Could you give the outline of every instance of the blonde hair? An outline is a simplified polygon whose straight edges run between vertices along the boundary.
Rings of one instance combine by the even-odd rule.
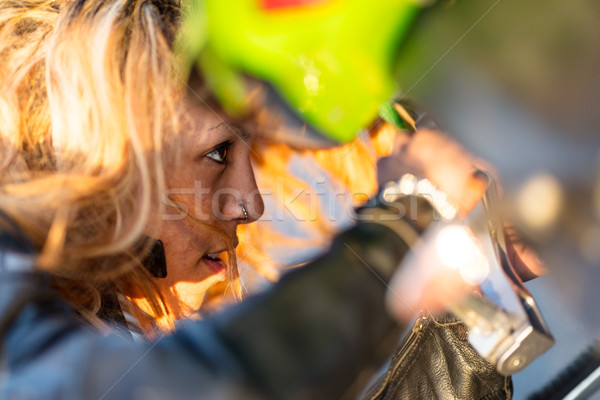
[[[101,304],[101,294],[112,287],[122,294],[135,284],[154,314],[150,321],[141,314],[136,315],[142,329],[151,334],[153,324],[158,323],[163,330],[172,328],[173,319],[149,273],[141,264],[151,244],[143,240],[145,230],[157,224],[150,217],[152,207],[165,207],[157,201],[165,185],[163,156],[178,157],[165,149],[177,149],[177,134],[186,124],[178,106],[185,87],[173,69],[177,64],[172,49],[180,12],[178,2],[126,0],[51,1],[33,0],[19,2],[0,0],[0,183],[0,208],[19,224],[40,252],[38,266],[51,273],[61,293],[92,322]],[[304,151],[303,155],[311,157],[351,193],[375,193],[375,159],[390,152],[391,138],[378,130],[365,139],[332,150]],[[287,243],[304,246],[316,243],[284,236],[261,223],[240,226],[240,243],[237,254],[261,275],[276,281],[281,266],[275,263],[264,246],[266,237],[272,244]],[[275,178],[283,179],[283,201],[298,187],[311,188],[289,173],[287,165],[295,151],[282,144],[257,143],[254,151],[259,188],[275,186]],[[307,215],[306,230],[314,232],[319,238],[332,237],[332,225],[323,218],[311,218]],[[229,252],[228,285],[239,298],[241,294],[234,252],[228,242]],[[303,200],[293,204],[297,213],[308,214],[308,206]],[[215,287],[208,296],[221,296],[227,288]]]
[[[350,201],[349,207],[358,207],[377,193],[377,160],[391,154],[399,131],[379,120],[361,135],[350,143],[327,149],[301,149],[293,148],[284,143],[274,143],[267,140],[257,141],[252,153],[257,183],[262,191],[270,193],[274,204],[285,207],[287,212],[301,222],[302,235],[286,232],[277,226],[277,222],[260,220],[252,224],[240,226],[238,232],[240,243],[238,247],[238,259],[269,280],[273,282],[280,278],[281,272],[298,265],[286,265],[273,257],[273,249],[326,249],[339,228],[337,222],[325,217],[332,210],[326,210],[324,205],[315,201],[319,196],[318,190],[305,179],[294,174],[290,170],[291,159],[297,158],[305,165],[315,163],[321,170],[315,172],[340,190],[335,194],[345,194]],[[263,108],[254,115],[252,125],[258,125],[258,129],[290,129],[278,126],[278,116]],[[297,196],[300,191],[306,196]]]
[[[100,0],[78,1],[29,1],[0,1],[0,155],[0,207],[19,224],[39,251],[38,267],[50,272],[61,292],[83,313],[93,315],[99,310],[101,293],[113,284],[117,291],[124,292],[128,285],[135,284],[149,302],[157,317],[169,314],[149,273],[140,265],[151,244],[143,241],[143,234],[152,224],[149,215],[165,185],[162,147],[175,138],[181,119],[177,104],[183,92],[182,85],[173,72],[174,58],[171,50],[179,17],[179,4],[173,1]]]

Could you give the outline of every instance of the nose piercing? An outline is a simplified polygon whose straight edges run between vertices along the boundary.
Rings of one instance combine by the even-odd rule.
[[[243,212],[245,221],[248,221],[249,217],[247,212],[243,204],[244,203],[240,203],[240,206]]]

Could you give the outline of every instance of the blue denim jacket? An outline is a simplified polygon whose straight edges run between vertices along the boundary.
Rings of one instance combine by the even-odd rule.
[[[400,328],[384,312],[384,283],[407,250],[407,245],[388,228],[373,224],[356,227],[337,238],[330,253],[307,266],[289,273],[273,288],[219,314],[202,321],[184,321],[175,334],[147,343],[133,343],[116,334],[102,335],[85,324],[78,315],[53,289],[49,278],[32,267],[32,251],[9,235],[0,236],[0,399],[96,399],[336,399],[349,394],[348,387],[377,354],[390,354]]]

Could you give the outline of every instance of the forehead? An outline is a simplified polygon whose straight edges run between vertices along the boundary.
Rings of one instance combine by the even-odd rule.
[[[179,139],[181,143],[189,149],[196,149],[200,147],[208,147],[213,146],[228,140],[232,141],[241,140],[247,142],[252,139],[251,135],[237,125],[226,114],[219,110],[205,106],[196,106],[186,108],[185,126]]]
[[[226,136],[235,139],[242,140],[246,142],[250,141],[252,139],[252,135],[247,132],[233,122],[226,120],[219,120],[214,122],[214,124],[209,124],[206,128],[206,132],[207,136],[211,138],[218,137]]]

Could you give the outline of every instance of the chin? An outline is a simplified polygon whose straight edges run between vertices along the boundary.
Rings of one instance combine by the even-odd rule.
[[[168,306],[177,317],[177,319],[187,318],[199,311],[203,311],[207,304],[212,309],[215,303],[220,302],[218,297],[223,297],[222,290],[217,290],[220,285],[226,281],[226,269],[223,270],[197,282],[186,282],[182,281],[173,285],[170,290],[171,295],[167,301]],[[222,293],[216,295],[212,293],[214,288],[216,292]]]

